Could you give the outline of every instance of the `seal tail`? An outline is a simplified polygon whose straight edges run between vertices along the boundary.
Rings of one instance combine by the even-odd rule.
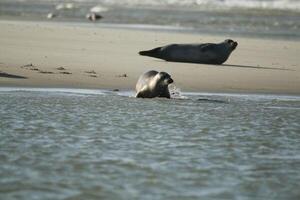
[[[158,47],[151,50],[145,51],[141,51],[140,50],[139,55],[145,56],[148,56],[153,57],[160,58],[160,53],[161,47]]]

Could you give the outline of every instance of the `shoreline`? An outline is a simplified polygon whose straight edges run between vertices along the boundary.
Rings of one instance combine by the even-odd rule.
[[[176,87],[180,88],[182,92],[204,92],[262,94],[277,94],[300,95],[300,72],[299,67],[300,59],[297,54],[300,50],[300,41],[253,38],[234,37],[240,44],[224,65],[211,65],[167,62],[162,60],[139,56],[138,51],[172,43],[219,42],[227,38],[213,35],[163,32],[158,31],[95,27],[65,26],[60,23],[48,23],[9,21],[0,21],[0,72],[25,77],[27,79],[20,79],[0,77],[0,87],[13,86],[47,88],[70,88],[134,90],[136,82],[139,76],[146,71],[151,70],[166,71],[174,78]],[[65,70],[58,70],[61,66]]]
[[[67,93],[90,94],[100,95],[105,94],[116,94],[121,96],[125,96],[132,97],[136,94],[134,90],[121,90],[99,89],[77,88],[65,88],[61,87],[61,88],[38,87],[18,87],[14,86],[8,87],[4,86],[0,86],[0,93],[3,92],[20,92],[24,91],[37,92],[58,92]],[[184,96],[195,96],[199,95],[203,96],[236,97],[246,97],[269,98],[290,98],[300,100],[300,95],[298,94],[286,94],[278,93],[280,94],[268,93],[238,93],[240,92],[233,93],[211,92],[188,92],[180,91],[180,94]],[[174,99],[178,99],[176,96],[175,98],[171,98]]]

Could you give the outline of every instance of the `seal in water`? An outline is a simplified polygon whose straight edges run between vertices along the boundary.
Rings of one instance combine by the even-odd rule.
[[[215,44],[215,43],[191,44],[173,44],[161,47],[158,47],[148,51],[140,51],[139,53],[140,55],[153,57],[163,59],[167,61],[180,62],[198,63],[207,64],[216,64],[220,65],[226,61],[232,52],[237,47],[238,43],[230,39],[228,39],[220,43]]]
[[[150,98],[159,97],[170,98],[170,93],[168,87],[169,84],[173,83],[173,80],[169,74],[165,72],[159,72],[152,70],[147,72],[140,76],[136,85],[136,97],[139,98]]]

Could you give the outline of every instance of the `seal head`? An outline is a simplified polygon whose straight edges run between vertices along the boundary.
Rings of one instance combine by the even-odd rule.
[[[229,44],[229,45],[231,49],[231,51],[235,50],[238,45],[238,43],[237,42],[230,39],[227,39],[223,42],[228,44]]]
[[[164,72],[159,72],[155,77],[159,83],[160,84],[166,86],[167,86],[172,83],[174,82],[170,75],[168,73]]]

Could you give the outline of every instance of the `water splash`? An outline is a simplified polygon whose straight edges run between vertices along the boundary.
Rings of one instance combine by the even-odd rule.
[[[188,99],[188,97],[184,96],[182,93],[180,88],[176,87],[176,86],[175,84],[171,84],[168,86],[171,97],[171,98],[178,99]]]

